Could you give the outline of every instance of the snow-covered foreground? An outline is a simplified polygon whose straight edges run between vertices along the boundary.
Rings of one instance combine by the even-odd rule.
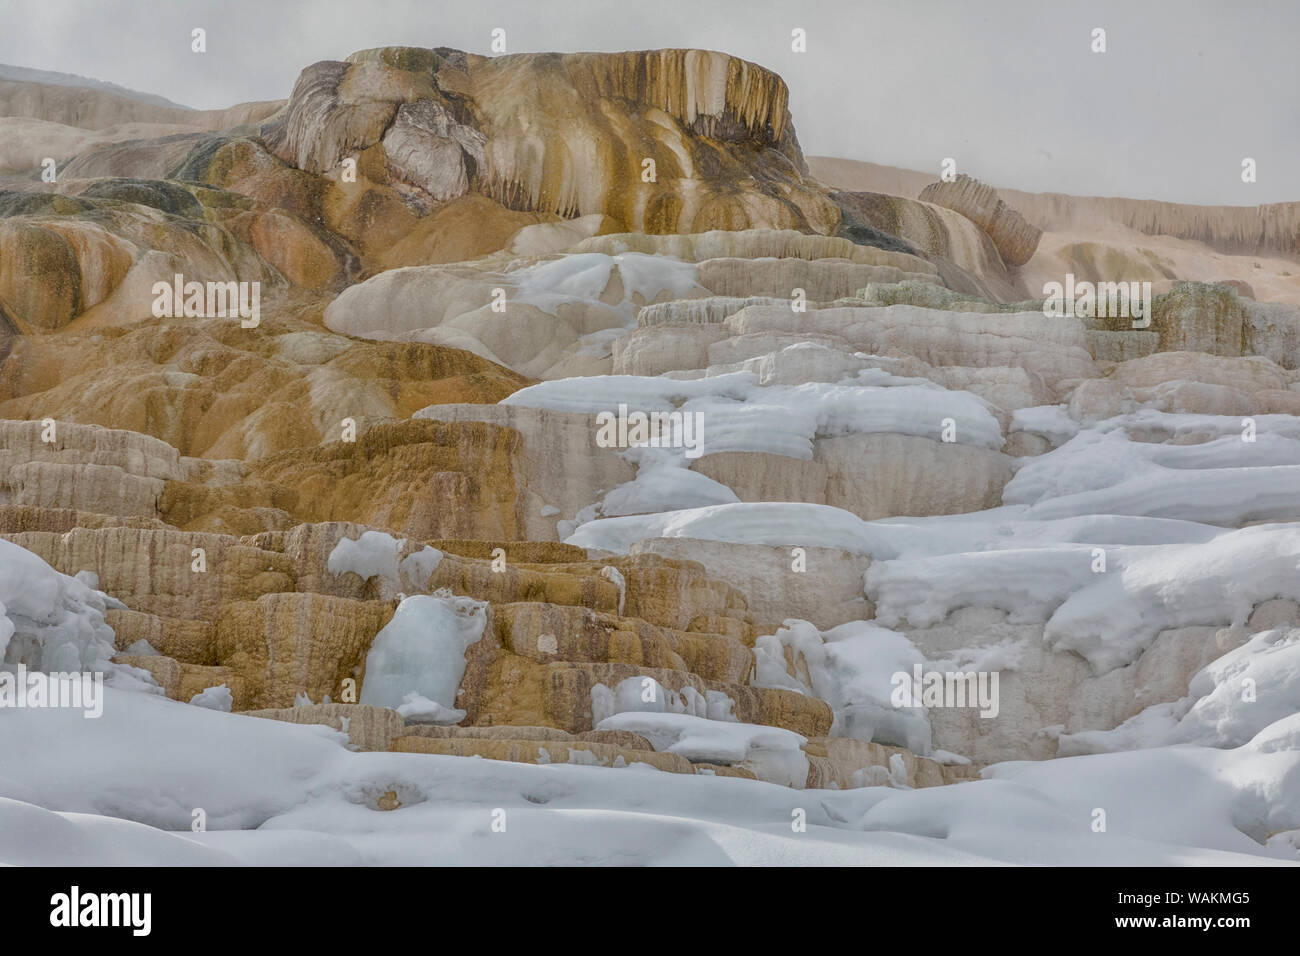
[[[1242,628],[1264,603],[1300,600],[1300,527],[1293,523],[1293,470],[1299,460],[1288,416],[1251,446],[1224,435],[1228,419],[1145,412],[1082,429],[1053,452],[1023,460],[999,508],[961,514],[867,521],[839,508],[803,502],[742,502],[586,521],[570,540],[611,553],[671,537],[736,544],[832,546],[873,560],[857,587],[875,604],[874,618],[822,629],[797,618],[756,640],[754,684],[819,697],[834,711],[833,735],[898,745],[941,762],[961,762],[997,735],[1013,749],[1047,732],[1060,742],[1057,759],[991,763],[977,780],[918,790],[869,775],[843,791],[803,789],[808,769],[800,733],[736,721],[733,700],[715,690],[677,706],[645,707],[640,677],[592,689],[593,725],[643,735],[660,753],[760,770],[758,780],[661,771],[639,762],[602,768],[558,761],[542,765],[420,753],[354,751],[338,730],[223,712],[170,701],[145,671],[112,662],[114,634],[104,615],[122,604],[99,590],[95,575],[63,576],[26,549],[0,539],[0,660],[34,670],[103,671],[108,679],[92,720],[78,708],[0,707],[0,864],[68,865],[947,864],[1145,865],[1294,864],[1300,860],[1300,628],[1262,625],[1236,637],[1150,705],[1066,727],[1025,704],[1044,685],[1061,709],[1070,704],[1053,668],[1075,655],[1098,681],[1079,700],[1144,699],[1123,677],[1154,647],[1148,670],[1170,667],[1160,648],[1187,629]],[[362,702],[437,710],[452,722],[467,649],[484,631],[483,602],[439,594],[408,596],[372,646]],[[891,676],[923,663],[932,668],[1004,672],[1002,723],[973,731],[938,709],[891,709]],[[402,541],[369,531],[334,547],[328,568],[420,587],[443,557],[430,547],[397,561]],[[1200,444],[1134,442],[1120,428],[1142,425],[1203,433]],[[1224,475],[1255,490],[1251,512],[1220,490]],[[986,640],[957,618],[971,610],[998,614]],[[656,684],[655,702],[677,697]]]
[[[349,751],[336,731],[210,711],[152,695],[108,689],[102,718],[90,721],[71,709],[13,710],[0,718],[0,862],[17,865],[689,864],[886,865],[952,864],[1223,865],[1295,862],[1295,847],[1279,836],[1263,846],[1247,835],[1300,828],[1300,716],[1285,717],[1234,750],[1182,746],[989,767],[981,781],[916,791],[876,787],[842,791],[803,791],[741,779],[664,773],[636,765],[619,770],[568,765],[537,766],[468,758]],[[206,817],[207,833],[191,832],[197,809]],[[402,804],[394,811],[377,809],[387,793]],[[1105,812],[1105,832],[1093,829],[1100,810]]]

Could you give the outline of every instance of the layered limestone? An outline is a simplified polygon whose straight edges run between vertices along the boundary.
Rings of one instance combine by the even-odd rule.
[[[741,501],[801,501],[843,508],[865,518],[911,515],[947,514],[995,506],[1011,473],[1009,457],[995,450],[959,443],[946,443],[922,437],[885,432],[816,438],[809,459],[757,452],[708,453],[690,463],[691,470],[729,488]],[[601,448],[596,440],[600,432],[597,416],[521,406],[436,406],[420,411],[419,417],[448,421],[482,421],[511,426],[523,438],[516,472],[521,516],[529,537],[548,539],[565,523],[582,518],[604,493],[633,481],[637,474],[618,448]]]
[[[278,494],[299,521],[357,520],[417,538],[519,538],[522,522],[512,461],[520,442],[516,432],[488,425],[442,425],[438,423],[406,421],[372,427],[352,442],[339,441],[305,450],[281,452],[258,461],[243,489],[232,489],[229,494],[247,496],[250,488],[262,487],[270,505]],[[203,517],[229,505],[223,489],[205,490],[177,489],[177,505],[185,507],[190,523],[211,520]]]
[[[1131,388],[1150,388],[1173,382],[1184,381],[1227,387],[1247,393],[1264,391],[1287,390],[1297,375],[1261,356],[1227,357],[1195,351],[1163,352],[1117,364],[1109,379],[1114,383]]]
[[[360,751],[387,751],[393,749],[393,741],[405,734],[405,720],[393,709],[355,704],[313,704],[286,708],[244,711],[245,716],[279,720],[293,723],[326,725],[347,734],[350,746]]]
[[[791,299],[787,296],[729,296],[711,295],[702,298],[688,299],[677,299],[642,307],[637,312],[637,329],[642,330],[656,328],[665,334],[671,334],[671,328],[663,328],[676,325],[719,324],[749,305],[789,305]],[[859,299],[854,298],[825,303],[810,300],[806,304],[809,309],[823,308],[833,305],[860,305]],[[619,343],[627,341],[624,335],[616,344],[616,353]],[[647,332],[646,339],[653,339],[653,335]]]
[[[1228,283],[1178,282],[1167,291],[1155,295],[1150,308],[1149,331],[1134,330],[1135,321],[1127,317],[1087,318],[1087,323],[1094,329],[1116,337],[1146,337],[1140,349],[1143,354],[1155,352],[1201,352],[1224,356],[1262,356],[1288,369],[1300,366],[1300,306],[1281,302],[1257,302]],[[1142,356],[1122,354],[1114,357],[1120,361]]]
[[[627,668],[626,675],[678,673],[678,687],[745,687],[751,675],[753,627],[742,593],[696,564],[647,554],[599,562],[586,561],[580,549],[526,543],[442,541],[456,551],[440,552],[411,537],[400,539],[353,522],[306,524],[244,537],[177,530],[160,516],[177,520],[181,502],[162,502],[151,527],[143,527],[125,477],[168,485],[172,495],[197,495],[214,464],[183,457],[163,442],[133,433],[71,424],[62,427],[57,448],[41,440],[41,423],[6,423],[4,450],[21,474],[41,466],[62,467],[81,477],[112,469],[114,480],[97,492],[74,487],[68,497],[109,513],[83,522],[84,511],[10,503],[4,535],[67,573],[90,573],[99,587],[120,596],[126,607],[110,611],[121,662],[149,671],[168,695],[185,701],[209,687],[225,685],[238,711],[289,707],[303,701],[345,700],[364,684],[366,653],[404,593],[433,593],[443,589],[490,603],[491,628],[468,653],[464,687],[473,693],[471,716],[489,691],[493,669],[565,667]],[[413,448],[402,438],[432,439],[455,426],[410,422],[405,430],[366,431],[355,447],[344,442],[318,459],[323,465]],[[572,726],[591,721],[589,707],[560,696],[542,724]],[[778,721],[783,707],[764,691],[737,690],[755,720]],[[367,559],[347,558],[346,538],[357,555],[391,541],[391,573]],[[380,748],[382,733],[358,728],[352,743],[363,748]],[[379,504],[420,499],[404,492],[379,496]],[[278,718],[321,723],[312,711]],[[276,470],[275,456],[262,465]]]
[[[250,533],[288,528],[301,521],[335,521],[343,511],[363,515],[378,525],[429,538],[514,538],[520,519],[514,494],[512,456],[520,444],[517,432],[481,424],[449,425],[411,421],[377,425],[356,439],[271,455],[250,464],[179,457],[171,447],[135,433],[54,422],[57,444],[39,441],[49,427],[39,422],[8,422],[0,432],[0,487],[16,518],[32,508],[104,514],[128,518],[110,524],[144,527],[166,526],[197,531]],[[23,524],[37,531],[65,526],[34,520]],[[496,470],[498,482],[484,484],[472,478]],[[448,501],[459,501],[459,508],[446,508]]]
[[[635,233],[603,235],[582,241],[573,248],[574,253],[593,252],[614,255],[630,252],[667,256],[689,262],[702,262],[709,259],[800,259],[811,261],[827,259],[844,260],[861,265],[885,267],[937,276],[937,267],[917,255],[855,243],[842,237],[805,234],[794,230],[770,229],[717,230],[681,235],[650,235]]]
[[[1032,193],[999,186],[997,193],[1026,219],[1048,233],[1077,234],[1098,226],[1117,227],[1149,236],[1165,236],[1199,242],[1224,252],[1261,253],[1270,250],[1296,254],[1300,203],[1282,203],[1253,206],[1206,206],[1117,197],[1085,197],[1056,193]],[[933,174],[869,163],[823,157],[808,157],[809,166],[818,179],[846,190],[876,191],[899,197],[916,198],[933,180]]]
[[[721,337],[714,327],[679,329],[675,334],[683,344],[692,338],[705,343],[704,362],[699,361],[700,350],[683,348],[679,357],[673,357],[677,368],[688,369],[739,362],[812,339],[845,351],[914,358],[932,367],[1019,368],[1047,383],[1096,377],[1083,323],[1071,317],[1046,321],[1041,313],[989,314],[938,310],[906,305],[882,307],[833,307],[798,313],[787,306],[748,306],[724,320]]]
[[[116,527],[96,529],[75,529],[63,534],[48,532],[6,532],[6,538],[40,556],[53,567],[68,575],[88,570],[98,575],[100,587],[109,593],[118,593],[129,609],[163,618],[214,623],[223,607],[231,602],[251,602],[260,597],[294,590],[294,578],[288,561],[281,555],[245,545],[232,536]],[[192,646],[191,642],[179,637],[172,648]],[[202,564],[193,552],[202,549]]]
[[[75,193],[108,178],[154,182],[175,190],[195,182],[281,211],[278,219],[243,226],[267,260],[296,285],[337,285],[354,270],[464,260],[505,250],[528,254],[554,251],[603,231],[663,233],[766,228],[830,234],[840,222],[840,209],[806,173],[787,107],[788,92],[780,77],[750,62],[708,51],[671,50],[616,54],[522,55],[488,58],[446,49],[386,48],[359,52],[345,61],[322,61],[304,70],[288,100],[209,113],[146,104],[108,93],[19,83],[0,104],[11,125],[21,120],[25,139],[47,141],[61,164],[57,193]],[[36,166],[27,145],[7,163],[26,170]],[[327,252],[338,262],[326,269]]]
[[[719,312],[729,317],[717,322],[658,325],[629,333],[614,342],[614,374],[708,376],[738,371],[753,372],[760,384],[799,384],[812,381],[838,382],[872,369],[902,377],[924,379],[949,389],[968,391],[986,400],[1005,427],[1007,415],[1015,409],[1051,403],[1057,393],[1046,384],[1062,369],[1068,382],[1091,367],[1087,330],[1079,328],[1057,355],[1025,355],[1010,343],[954,356],[958,364],[941,364],[954,359],[952,353],[922,347],[920,328],[910,342],[898,335],[883,340],[902,344],[879,347],[884,354],[863,354],[871,346],[858,344],[860,340],[883,341],[852,327],[853,340],[843,334],[844,322],[818,327],[821,317],[804,315],[805,331],[789,328],[737,333],[747,320],[742,314],[751,304],[768,309],[767,300],[729,300],[737,303]],[[952,326],[981,328],[967,319],[953,319]],[[790,311],[789,306],[772,305],[770,315]],[[1018,364],[981,366],[964,364],[1001,361]],[[878,318],[883,325],[891,317],[882,314]],[[987,340],[992,343],[1002,336],[995,334]]]
[[[732,700],[733,714],[740,722],[780,727],[807,736],[825,735],[830,729],[832,717],[829,707],[821,700],[786,690],[707,680],[685,671],[641,667],[620,663],[536,663],[513,656],[498,657],[487,677],[486,685],[469,719],[488,724],[539,724],[577,733],[593,729],[592,690],[600,686],[610,689],[631,678],[639,685],[644,678],[652,678],[658,686],[681,696],[685,691],[703,700],[710,691]]]
[[[875,192],[836,192],[831,195],[839,205],[854,216],[878,230],[901,238],[920,251],[945,259],[989,284],[994,295],[1001,300],[1021,298],[998,249],[989,234],[959,211],[931,202],[923,202]]]
[[[841,508],[868,520],[903,515],[938,515],[980,510],[1000,504],[1002,488],[1011,477],[1011,460],[999,451],[894,433],[878,433],[816,439],[812,460],[752,452],[726,452],[701,456],[691,468],[732,489],[741,501],[799,501]]]
[[[394,269],[347,289],[324,310],[325,324],[334,331],[379,340],[414,341],[463,348],[529,376],[547,379],[610,372],[612,360],[610,343],[638,323],[641,310],[704,299],[791,300],[822,304],[853,298],[866,286],[912,282],[940,285],[944,281],[930,262],[905,253],[857,245],[843,239],[772,230],[673,236],[610,235],[585,240],[564,254]],[[718,305],[699,314],[710,319],[718,314]]]
[[[752,63],[712,51],[662,50],[614,54],[568,54],[551,60],[527,55],[493,58],[468,57],[470,92],[483,111],[488,128],[509,133],[489,138],[485,190],[509,206],[524,205],[569,216],[601,212],[642,233],[699,232],[714,228],[737,229],[758,226],[809,228],[826,233],[838,217],[832,203],[802,180],[806,170],[787,107],[788,91],[780,77]],[[754,187],[738,191],[711,185],[710,180],[740,181],[752,175]],[[636,117],[630,124],[611,124],[606,117],[612,104]],[[539,150],[510,133],[526,128],[533,140],[564,147]],[[656,164],[656,183],[641,182],[646,157]]]
[[[858,290],[873,282],[923,281],[931,276],[921,271],[908,272],[891,265],[862,264],[840,259],[805,260],[800,258],[779,259],[774,262],[740,258],[721,258],[706,260],[699,265],[700,285],[715,295],[736,297],[750,295],[791,297],[796,289],[803,290],[804,297],[817,301],[833,300],[851,296]]]
[[[802,748],[810,761],[807,789],[849,789],[866,786],[884,786],[898,788],[918,788],[944,785],[978,778],[974,768],[968,765],[944,765],[926,757],[919,757],[903,748],[841,737],[811,738]]]
[[[363,684],[366,654],[376,635],[392,616],[392,605],[379,602],[361,602],[319,594],[277,593],[260,596],[256,601],[226,602],[216,620],[214,637],[216,656],[224,665],[264,679],[241,703],[240,709],[281,708],[292,706],[300,693],[315,701],[341,696],[347,677]]]
[[[573,217],[601,214],[641,232],[670,232],[763,226],[831,231],[839,215],[833,203],[803,179],[804,166],[787,108],[788,91],[778,76],[756,65],[718,52],[667,50],[614,54],[516,55],[488,58],[449,49],[384,48],[359,52],[345,61],[322,61],[303,71],[284,109],[262,126],[261,137],[282,160],[312,174],[333,176],[345,158],[365,155],[367,182],[392,189],[424,213],[436,203],[476,192],[510,209]],[[722,182],[752,181],[748,190],[723,189]],[[654,164],[654,178],[642,179],[647,160]]]
[[[531,409],[512,415],[508,406],[486,406],[480,415],[470,406],[444,406],[462,413],[446,421],[395,421],[375,424],[352,440],[281,451],[248,463],[183,457],[162,442],[131,432],[54,422],[57,444],[40,441],[48,427],[40,422],[6,422],[0,432],[0,491],[16,522],[33,531],[64,531],[69,523],[85,525],[78,513],[116,516],[118,520],[91,522],[242,534],[286,530],[298,523],[356,519],[421,539],[556,540],[554,500],[571,516],[587,504],[597,489],[631,479],[635,471],[613,451],[594,458],[589,484],[574,486],[544,443],[527,446],[509,424],[512,418],[559,422],[560,430],[531,431],[539,438],[568,433],[572,448],[586,450],[595,432],[570,416],[540,416]],[[55,521],[31,511],[58,511],[68,516]]]
[[[1181,280],[1228,283],[1257,300],[1300,305],[1300,260],[1296,246],[1298,203],[1283,203],[1255,206],[1199,206],[1138,199],[1069,196],[1057,193],[1030,193],[1000,187],[999,196],[1035,226],[1044,230],[1034,256],[1018,270],[1023,291],[1036,294],[1046,282],[1062,282],[1068,272],[1081,281],[1151,281],[1156,293],[1165,293]],[[915,199],[934,178],[929,174],[860,162],[812,157],[809,164],[817,178],[842,190],[874,192]]]
[[[862,576],[870,565],[870,558],[830,548],[805,547],[798,549],[761,545],[745,545],[686,538],[649,538],[634,544],[631,554],[651,553],[700,563],[711,577],[722,580],[748,595],[748,610],[754,618],[757,633],[773,633],[786,618],[794,617],[809,621],[822,630],[850,621],[872,618],[874,610],[862,589]]]
[[[621,661],[639,666],[689,671],[709,680],[737,682],[745,680],[753,667],[753,654],[742,641],[722,635],[693,634],[637,621],[621,622],[617,615],[602,615],[582,607],[529,603],[494,606],[492,625],[502,648],[515,655],[539,661],[565,660],[579,662]]]
[[[818,439],[816,457],[825,465],[827,477],[826,504],[872,519],[906,515],[958,514],[997,506],[1012,470],[1010,458],[999,451],[963,444],[939,442],[915,436],[887,433]]]
[[[991,239],[1003,262],[1010,266],[1021,266],[1033,256],[1042,233],[1040,229],[1028,222],[1022,214],[1002,200],[993,188],[962,173],[953,181],[935,182],[923,189],[919,196],[921,200],[954,210],[981,228]]]
[[[999,190],[1005,199],[1029,219],[1048,231],[1063,232],[1080,229],[1099,222],[1112,223],[1145,235],[1170,237],[1204,243],[1222,252],[1247,254],[1273,251],[1295,256],[1300,250],[1300,203],[1293,202],[1248,206],[1206,206],[1127,198],[1078,197],[1055,193],[1029,193],[1012,190]]]
[[[248,460],[343,437],[349,419],[359,432],[376,420],[407,417],[418,409],[440,401],[498,401],[528,381],[467,352],[417,343],[360,342],[324,330],[309,320],[265,316],[257,329],[243,329],[237,319],[151,319],[130,328],[100,328],[49,336],[20,336],[10,342],[13,360],[0,367],[0,416],[103,425],[155,436],[186,456]]]
[[[459,404],[431,406],[418,412],[415,418],[446,422],[483,422],[511,429],[521,437],[518,453],[518,503],[524,537],[536,540],[557,540],[557,521],[571,519],[596,499],[598,491],[611,489],[634,479],[637,470],[614,449],[600,449],[594,441],[599,429],[593,415],[558,412],[524,406]]]
[[[465,264],[415,267],[388,271],[345,291],[324,310],[325,325],[334,331],[366,338],[421,342],[465,349],[529,376],[550,378],[605,369],[598,364],[608,353],[608,339],[634,322],[637,308],[653,302],[709,293],[694,265],[645,257],[587,253],[559,259],[539,258],[513,261],[507,272]]]
[[[470,739],[415,736],[400,736],[394,740],[390,749],[399,752],[483,757],[489,759],[538,764],[566,763],[619,768],[641,764],[665,772],[693,774],[694,770],[688,759],[676,754],[656,752],[650,749],[634,749],[606,743],[573,739],[529,739],[521,733],[519,737]]]
[[[360,525],[302,525],[290,531],[246,538],[117,527],[75,530],[65,533],[4,531],[7,538],[69,573],[92,572],[100,586],[122,596],[127,608],[110,612],[119,650],[132,649],[122,660],[153,672],[168,695],[185,700],[207,687],[225,683],[233,692],[236,711],[289,707],[305,697],[313,701],[345,700],[364,684],[366,652],[393,613],[398,586],[428,594],[443,588],[490,603],[490,629],[470,651],[463,685],[475,695],[468,707],[472,721],[496,671],[522,668],[538,674],[552,664],[623,668],[624,675],[678,673],[677,688],[689,685],[700,690],[746,685],[752,671],[752,629],[742,593],[692,563],[645,555],[617,559],[618,582],[611,581],[607,563],[525,565],[443,554],[423,579],[362,576],[333,566],[342,538],[376,533]],[[761,721],[775,722],[781,708],[766,691],[732,690],[746,701],[744,712]],[[589,705],[552,701],[569,726],[590,719]],[[157,656],[139,656],[134,650],[143,640]],[[404,539],[397,554],[426,547]],[[355,736],[352,742],[367,749],[382,748]],[[539,723],[559,726],[553,713]],[[305,714],[291,719],[319,722]]]
[[[1264,356],[1289,369],[1300,367],[1300,306],[1277,303],[1261,303],[1242,297],[1228,285],[1194,283],[1181,283],[1164,295],[1156,297],[1152,310],[1152,327],[1160,336],[1161,351],[1195,351],[1227,356],[1254,355]]]

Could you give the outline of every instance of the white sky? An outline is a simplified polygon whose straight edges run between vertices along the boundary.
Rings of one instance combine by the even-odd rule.
[[[82,74],[205,109],[287,96],[301,68],[377,45],[446,46],[487,54],[492,28],[506,28],[509,52],[701,47],[726,51],[774,69],[789,83],[795,126],[805,152],[936,171],[943,157],[956,157],[959,169],[996,185],[1029,190],[1244,205],[1300,199],[1300,0],[732,0],[139,0],[0,0],[0,63]],[[190,52],[190,30],[199,25],[208,31],[208,53]],[[797,26],[808,31],[808,53],[792,53],[789,33]],[[1090,52],[1093,27],[1107,29],[1107,53]],[[1258,182],[1241,183],[1242,158],[1257,160]]]

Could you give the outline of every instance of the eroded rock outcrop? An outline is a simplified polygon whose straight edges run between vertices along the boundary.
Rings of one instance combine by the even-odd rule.
[[[342,284],[355,269],[355,258],[337,238],[289,213],[232,193],[148,180],[99,180],[85,184],[79,195],[0,191],[0,307],[12,332],[43,333],[60,329],[79,319],[82,325],[125,324],[153,317],[158,298],[155,283],[173,284],[178,274],[203,283],[255,283],[268,300],[290,283],[303,288],[328,288]],[[221,310],[245,318],[236,290],[234,302]],[[243,304],[251,307],[251,294],[245,292]]]
[[[992,240],[1003,261],[1010,266],[1021,266],[1034,255],[1042,231],[1024,219],[1021,214],[1000,199],[996,190],[962,173],[953,182],[942,181],[926,186],[918,198],[954,210],[979,226]]]

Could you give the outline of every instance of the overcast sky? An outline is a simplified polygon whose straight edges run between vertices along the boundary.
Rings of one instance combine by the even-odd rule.
[[[1099,0],[580,0],[0,0],[0,63],[82,74],[205,109],[287,96],[301,68],[377,45],[448,46],[487,55],[493,27],[506,29],[509,52],[705,47],[736,54],[779,72],[791,88],[791,109],[803,151],[937,172],[943,157],[955,157],[959,169],[996,185],[1031,190],[1241,205],[1300,199],[1300,1],[1291,0]],[[190,52],[190,30],[207,29],[208,53]],[[791,29],[807,30],[807,53],[791,52]],[[1241,161],[1257,160],[1258,182],[1241,183]],[[1107,52],[1090,51],[1094,27],[1106,29]]]

